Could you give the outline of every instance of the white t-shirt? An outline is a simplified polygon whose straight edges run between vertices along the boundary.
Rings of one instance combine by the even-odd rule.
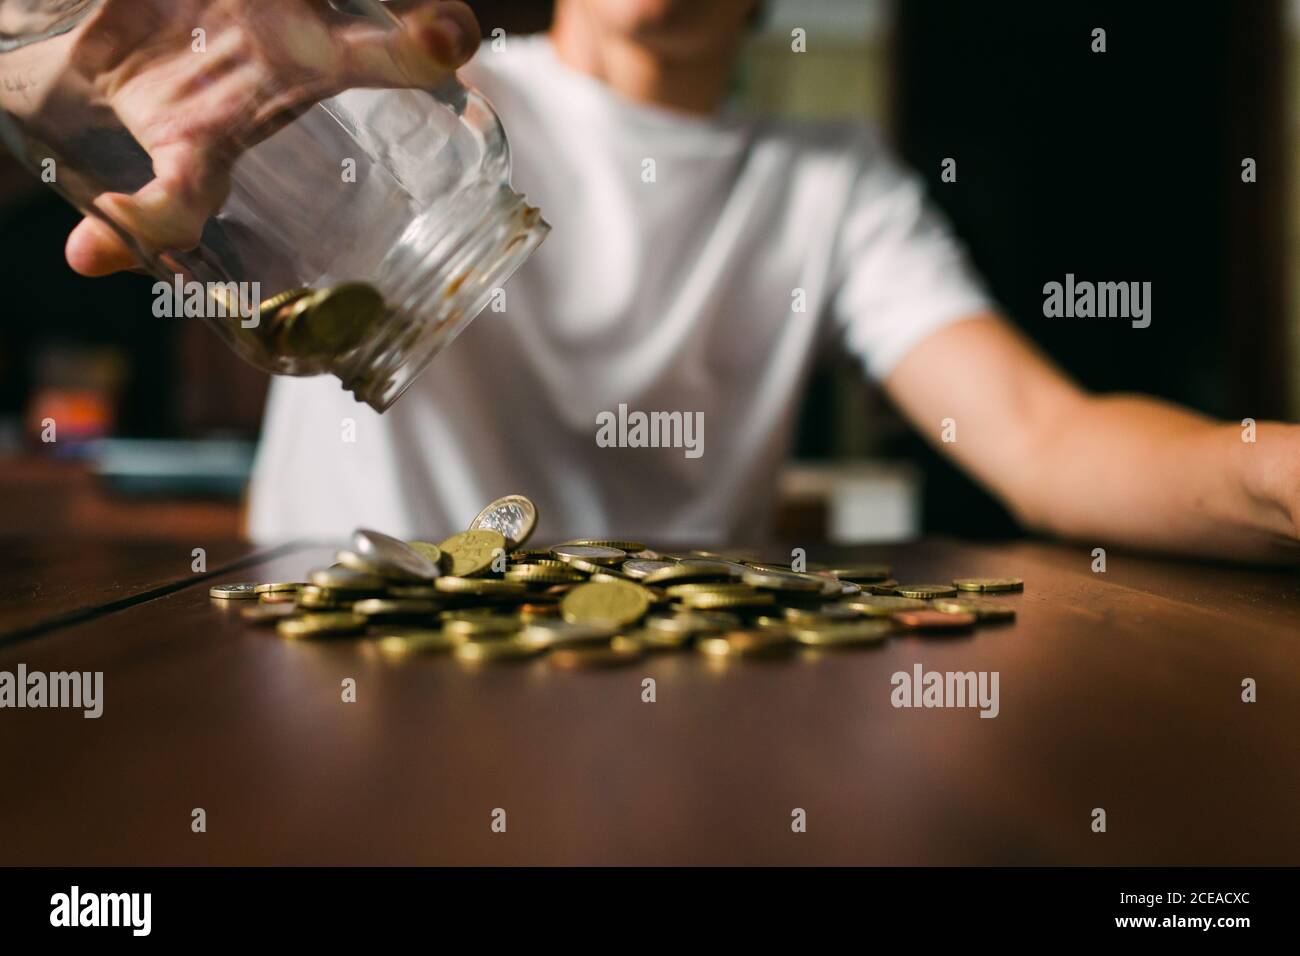
[[[435,539],[465,528],[483,504],[502,494],[522,493],[539,505],[538,541],[611,536],[645,538],[657,543],[756,540],[767,528],[778,473],[812,362],[827,347],[848,348],[878,379],[935,329],[990,307],[949,229],[926,207],[922,185],[888,158],[877,138],[860,125],[695,118],[635,103],[560,63],[546,38],[510,38],[504,52],[481,51],[464,73],[493,102],[511,139],[515,187],[541,208],[554,231],[506,286],[506,311],[482,313],[386,414],[378,416],[342,390],[334,377],[274,380],[251,489],[250,532],[261,542],[303,536],[342,537],[358,526]],[[621,405],[635,444],[636,413],[680,412],[703,430],[676,433],[688,447],[604,447],[617,436]],[[342,441],[340,422],[356,419],[355,442]],[[644,182],[645,160],[654,159],[654,182]]]

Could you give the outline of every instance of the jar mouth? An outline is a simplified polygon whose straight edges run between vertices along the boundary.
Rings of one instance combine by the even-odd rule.
[[[386,257],[374,282],[389,303],[382,324],[366,343],[339,359],[331,370],[356,399],[381,413],[390,408],[434,358],[486,307],[495,293],[544,240],[551,228],[537,209],[509,187],[495,182],[479,181],[466,186],[414,219],[395,248]]]

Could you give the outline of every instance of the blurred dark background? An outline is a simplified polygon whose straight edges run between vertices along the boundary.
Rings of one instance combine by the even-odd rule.
[[[788,0],[769,3],[736,79],[736,96],[754,108],[802,116],[855,117],[880,123],[954,223],[999,302],[1056,360],[1094,390],[1152,392],[1226,418],[1296,417],[1294,352],[1297,204],[1287,184],[1297,167],[1294,9],[1280,0],[1199,3],[970,3],[963,0]],[[0,151],[0,272],[7,314],[0,329],[0,520],[8,531],[76,530],[112,534],[236,531],[238,477],[257,432],[266,383],[262,374],[238,362],[200,323],[153,318],[151,280],[134,274],[93,281],[76,277],[63,262],[62,245],[78,216]],[[841,361],[821,370],[809,389],[780,521],[785,531],[888,539],[921,530],[984,537],[1016,533],[1005,512],[906,429],[856,369]],[[1122,321],[1050,320],[1042,317],[1042,286],[1071,272],[1081,279],[1152,282],[1153,324],[1138,331]],[[228,453],[218,475],[153,485],[121,479],[122,456],[169,447],[121,445],[106,468],[96,439],[213,440]],[[549,3],[472,2],[485,31],[530,32],[546,27]],[[61,423],[58,444],[40,442],[41,422],[51,416]],[[808,53],[790,57],[790,30],[807,30]],[[1240,181],[1245,156],[1258,162],[1258,182]],[[1091,31],[1105,28],[1107,52],[1091,53]],[[939,179],[945,157],[957,160],[957,182]]]

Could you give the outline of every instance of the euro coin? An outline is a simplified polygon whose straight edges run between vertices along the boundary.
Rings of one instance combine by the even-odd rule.
[[[619,581],[605,581],[577,585],[561,599],[561,612],[565,620],[574,623],[606,624],[624,626],[638,622],[646,613],[650,604],[650,597],[644,588],[637,584]]]
[[[478,529],[458,533],[440,542],[438,546],[445,555],[450,575],[463,578],[475,576],[490,569],[494,559],[499,553],[504,557],[506,546],[505,538],[500,532],[489,529]]]
[[[792,633],[795,640],[802,644],[819,647],[839,647],[858,646],[881,643],[895,630],[892,621],[877,619],[852,622],[839,622],[824,626],[808,626],[800,625],[793,628]]]
[[[642,584],[651,585],[692,581],[728,580],[740,578],[744,570],[737,570],[738,566],[730,562],[704,559],[688,559],[650,573],[641,579]]]
[[[296,605],[291,603],[277,604],[268,604],[258,603],[242,609],[240,615],[243,620],[256,625],[269,625],[294,616],[300,613]]]
[[[441,571],[443,567],[444,559],[443,553],[437,545],[430,542],[420,541],[408,541],[408,546],[427,558],[431,562]]]
[[[551,553],[558,559],[569,563],[575,560],[580,560],[596,565],[607,566],[620,564],[627,556],[624,550],[606,546],[580,545],[557,545],[551,549]]]
[[[281,582],[265,583],[257,584],[254,589],[259,596],[270,593],[297,593],[305,584],[300,582],[289,583]]]
[[[264,329],[272,327],[278,319],[278,313],[287,306],[313,294],[313,289],[304,287],[287,289],[263,301],[259,307],[259,316],[263,323],[262,328]]]
[[[636,662],[643,656],[644,648],[638,639],[627,637],[616,637],[606,642],[576,645],[558,648],[550,653],[550,663],[559,669],[572,670],[604,668],[621,666]]]
[[[453,652],[454,656],[462,662],[471,663],[502,662],[528,659],[540,653],[544,649],[517,636],[495,640],[473,641],[457,644]]]
[[[521,629],[521,623],[517,617],[501,615],[450,619],[443,622],[443,632],[451,637],[463,640],[475,639],[499,638],[519,633]]]
[[[437,602],[417,599],[383,598],[371,598],[355,602],[351,608],[353,612],[364,616],[371,621],[398,621],[432,617],[438,613],[441,607]]]
[[[634,579],[644,579],[653,572],[672,567],[675,562],[657,560],[631,559],[624,562],[620,568],[623,573]]]
[[[577,644],[600,643],[607,643],[618,634],[618,629],[615,625],[590,623],[576,623],[552,619],[531,622],[524,627],[522,633],[528,640],[549,648],[564,647]]]
[[[940,597],[955,596],[956,590],[953,586],[940,584],[916,584],[914,585],[901,585],[896,588],[897,594],[906,598],[928,600]]]
[[[312,357],[333,357],[341,355],[356,347],[383,316],[385,305],[382,297],[374,287],[365,283],[349,282],[323,289],[297,301],[285,312],[280,340],[284,348],[293,355]]]
[[[310,584],[328,591],[358,593],[383,592],[385,585],[384,579],[377,575],[360,572],[340,567],[316,569],[309,576]]]
[[[826,573],[832,574],[839,579],[861,583],[866,583],[887,580],[892,572],[888,565],[863,565],[835,566],[825,569]]]
[[[469,578],[449,575],[438,578],[435,585],[438,591],[445,594],[507,599],[516,598],[523,599],[529,594],[524,584],[514,581],[485,578]]]
[[[784,571],[761,570],[750,568],[743,573],[742,581],[753,587],[782,592],[822,592],[827,585],[827,581],[814,575]]]
[[[777,601],[771,592],[762,592],[751,588],[746,590],[710,591],[690,592],[679,597],[678,601],[685,608],[701,610],[718,610],[761,607],[772,605]]]
[[[700,637],[696,643],[697,651],[711,657],[759,657],[776,656],[788,653],[791,647],[789,632],[770,630],[739,630],[713,636]]]
[[[932,602],[934,609],[945,613],[974,615],[977,621],[1002,621],[1015,619],[1016,609],[1011,605],[985,600],[958,597],[936,599]]]
[[[256,600],[259,596],[256,590],[257,586],[255,583],[231,583],[212,586],[209,590],[210,597],[223,600]]]
[[[929,631],[946,631],[967,630],[975,624],[976,616],[968,614],[947,613],[935,610],[919,610],[917,611],[903,611],[894,615],[894,620],[910,629]]]
[[[504,580],[525,584],[546,585],[569,583],[579,583],[584,580],[581,574],[576,573],[566,568],[555,568],[539,564],[526,564],[513,567],[506,571]]]
[[[558,547],[590,547],[607,548],[628,553],[645,551],[644,543],[632,540],[622,539],[577,539],[561,543]]]
[[[492,530],[500,533],[505,539],[507,546],[513,550],[521,547],[531,536],[537,523],[537,511],[535,505],[528,499],[519,495],[509,495],[498,499],[483,509],[470,524],[469,530]]]
[[[846,606],[859,613],[871,617],[888,617],[900,611],[913,611],[926,610],[929,606],[926,600],[890,595],[861,595],[842,602]]]
[[[360,615],[349,612],[332,612],[307,614],[279,622],[276,629],[280,635],[289,638],[307,639],[349,635],[359,633],[365,628],[366,619]]]
[[[963,578],[954,580],[953,584],[957,589],[966,591],[1006,592],[1023,590],[1023,579],[1011,577],[1009,578]]]
[[[401,660],[418,655],[450,651],[459,641],[454,637],[440,630],[423,628],[389,628],[371,632],[374,644],[382,656],[391,660]]]

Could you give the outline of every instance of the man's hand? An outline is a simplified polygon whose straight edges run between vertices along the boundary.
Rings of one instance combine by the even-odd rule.
[[[277,131],[315,103],[352,87],[416,88],[436,85],[474,54],[480,39],[476,18],[464,3],[433,0],[388,4],[402,20],[401,27],[380,26],[336,11],[326,0],[146,0],[107,0],[74,34],[67,62],[74,83],[114,114],[152,158],[155,179],[134,194],[106,193],[95,199],[96,206],[149,250],[193,248],[207,219],[222,206],[230,188],[230,169],[239,154]],[[139,264],[122,238],[100,218],[88,217],[69,235],[66,258],[76,272],[96,277]],[[194,51],[195,30],[203,30],[205,52]]]
[[[1261,422],[1252,437],[1239,423],[1221,423],[1158,400],[1140,396],[1092,396],[1082,391],[998,316],[984,315],[945,327],[921,342],[896,367],[885,383],[888,392],[918,430],[1001,498],[1026,526],[1089,542],[1123,544],[1164,551],[1262,561],[1293,561],[1300,557],[1300,426]],[[940,441],[941,422],[949,417],[956,422],[956,441]]]

